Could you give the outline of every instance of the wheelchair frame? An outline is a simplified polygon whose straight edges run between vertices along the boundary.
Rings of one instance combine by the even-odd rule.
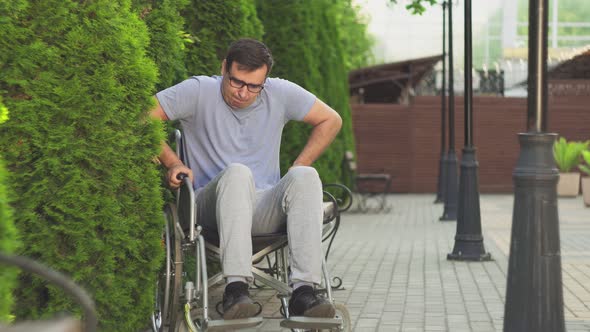
[[[182,180],[183,184],[176,192],[176,204],[168,203],[164,209],[166,224],[164,228],[162,240],[166,251],[166,260],[158,276],[156,287],[156,306],[151,318],[153,332],[184,330],[195,331],[209,331],[248,328],[262,324],[263,318],[259,316],[250,318],[227,320],[211,320],[209,313],[209,287],[223,280],[223,272],[208,278],[206,258],[220,259],[220,248],[210,243],[206,242],[202,227],[198,225],[193,185],[188,177],[184,176]],[[343,305],[335,304],[338,315],[334,318],[289,317],[288,300],[292,291],[288,284],[289,270],[288,243],[286,234],[273,234],[263,237],[272,238],[272,243],[263,246],[261,250],[255,250],[252,256],[252,272],[254,280],[277,291],[281,304],[281,312],[285,319],[281,322],[281,326],[295,331],[309,329],[350,330],[350,315]],[[333,305],[332,288],[326,262],[330,249],[340,223],[340,213],[348,209],[352,203],[352,194],[348,188],[339,184],[327,184],[324,188],[335,188],[342,191],[341,195],[346,198],[344,208],[339,208],[339,203],[344,202],[325,190],[324,195],[328,200],[325,206],[329,205],[331,210],[328,218],[324,217],[322,241],[330,240],[325,254],[322,258],[322,282],[319,291],[326,293],[326,297]],[[184,270],[185,257],[194,251],[195,272],[193,280]],[[176,152],[181,160],[185,160],[186,152],[180,131],[175,130]],[[269,267],[265,269],[255,265],[266,257]],[[270,262],[270,256],[274,252],[274,267]],[[337,287],[341,287],[341,278],[333,278],[339,281]],[[181,199],[187,195],[188,203]],[[253,247],[257,237],[253,235]],[[188,213],[184,210],[188,204]],[[182,218],[189,218],[184,223]]]

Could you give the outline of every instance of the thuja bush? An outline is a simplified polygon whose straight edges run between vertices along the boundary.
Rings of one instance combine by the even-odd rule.
[[[7,175],[1,155],[0,156],[0,252],[5,253],[11,253],[15,251],[17,244],[16,230],[13,221],[12,210],[9,204],[9,200],[11,196],[7,188]],[[0,266],[0,322],[6,322],[10,321],[10,315],[13,302],[12,291],[16,281],[16,270],[5,266]],[[2,104],[2,100],[0,97],[0,129],[2,128],[1,124],[7,119],[7,108]]]
[[[220,75],[221,61],[224,57],[230,43],[242,37],[261,39],[263,32],[263,26],[257,15],[254,0],[238,0],[212,1],[192,0],[183,14],[186,24],[185,30],[194,39],[194,43],[187,45],[185,62],[189,75]]]
[[[269,2],[261,0],[257,2],[258,15],[262,21],[266,32],[263,39],[272,51],[275,63],[271,76],[284,78],[300,85],[320,97],[321,86],[318,59],[314,53],[314,49],[318,48],[314,24],[314,13],[317,8],[317,2],[304,3],[300,1],[277,1]],[[284,128],[281,146],[281,171],[286,172],[305,144],[310,132],[307,125],[296,122],[291,122]],[[325,175],[321,166],[321,160],[314,164],[324,180]]]
[[[190,0],[133,0],[133,9],[145,22],[148,28],[150,40],[148,48],[148,55],[155,63],[158,68],[158,82],[156,86],[157,90],[162,90],[183,80],[186,78],[185,55],[185,45],[194,43],[194,39],[188,33],[184,31],[184,19],[181,15],[181,11],[185,9]]]
[[[156,66],[145,54],[149,41],[146,26],[131,9],[130,1],[122,0],[73,1],[51,0],[37,1],[13,0],[0,3],[0,90],[11,115],[0,131],[0,153],[4,156],[14,197],[12,204],[16,225],[23,242],[21,253],[67,274],[91,293],[97,304],[101,328],[105,331],[135,331],[146,325],[152,306],[156,270],[162,258],[160,239],[162,201],[157,170],[151,159],[158,153],[162,137],[160,125],[147,120],[147,110],[153,106],[152,96],[156,79]],[[75,312],[80,309],[66,295],[36,278],[27,276],[20,278],[16,293],[15,312],[18,318],[33,319],[50,316],[63,311]]]

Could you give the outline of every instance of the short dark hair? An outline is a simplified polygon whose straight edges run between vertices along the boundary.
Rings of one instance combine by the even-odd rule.
[[[226,69],[228,72],[234,61],[238,64],[238,69],[252,71],[258,69],[265,65],[267,66],[267,76],[270,72],[273,65],[273,58],[270,49],[263,43],[254,39],[248,38],[242,38],[232,43],[229,47],[226,57]]]

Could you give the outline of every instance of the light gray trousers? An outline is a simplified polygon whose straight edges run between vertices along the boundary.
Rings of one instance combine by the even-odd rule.
[[[196,200],[199,223],[209,230],[217,230],[219,234],[223,275],[227,277],[240,276],[252,280],[251,266],[252,246],[251,235],[275,233],[287,230],[291,271],[290,282],[304,281],[319,284],[321,279],[321,264],[322,260],[321,241],[323,216],[322,199],[322,185],[317,171],[313,167],[298,166],[291,168],[275,187],[264,190],[256,190],[253,177],[249,168],[241,164],[231,164],[211,181],[197,192]]]

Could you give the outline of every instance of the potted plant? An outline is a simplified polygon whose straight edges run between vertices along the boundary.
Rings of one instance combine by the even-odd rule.
[[[573,197],[577,196],[579,192],[580,182],[580,172],[572,172],[572,169],[579,165],[581,153],[587,148],[588,142],[585,143],[573,141],[569,142],[564,138],[562,137],[554,143],[553,149],[553,153],[556,164],[560,172],[560,175],[557,187],[557,192],[558,196]]]
[[[586,150],[582,152],[582,156],[584,163],[579,165],[579,169],[583,171],[587,176],[582,178],[582,187],[583,199],[586,206],[590,207],[590,150]]]

